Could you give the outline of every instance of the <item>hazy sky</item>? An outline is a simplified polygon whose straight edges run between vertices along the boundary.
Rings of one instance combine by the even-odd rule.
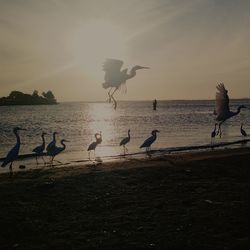
[[[115,58],[124,60],[124,67],[130,67],[136,64],[149,67],[152,69],[138,71],[138,75],[127,82],[127,95],[119,94],[118,99],[138,100],[153,99],[212,99],[215,95],[215,87],[218,82],[224,82],[229,91],[231,97],[239,98],[244,97],[250,97],[250,0],[126,0],[0,0],[0,96],[8,95],[11,90],[18,90],[29,93],[36,89],[40,91],[52,90],[59,101],[81,101],[106,100],[106,92],[102,87],[104,73],[101,68],[105,58]]]

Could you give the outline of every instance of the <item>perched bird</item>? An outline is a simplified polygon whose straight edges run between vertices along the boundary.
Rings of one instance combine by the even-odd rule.
[[[128,136],[122,139],[120,143],[120,146],[123,146],[124,152],[124,156],[126,153],[127,151],[128,153],[128,150],[126,146],[126,143],[127,145],[130,141],[130,128],[128,131]]]
[[[155,141],[157,137],[157,133],[161,132],[157,130],[154,130],[151,132],[152,136],[151,136],[147,139],[146,139],[142,145],[139,147],[142,148],[146,147],[146,152],[148,153],[151,149],[152,142],[153,144],[154,142]]]
[[[212,144],[214,137],[215,139],[216,133],[216,129],[218,124],[216,122],[214,128],[214,129],[211,134],[211,144]]]
[[[123,61],[114,59],[108,59],[104,62],[103,66],[103,69],[105,72],[103,87],[104,89],[108,89],[109,88],[108,94],[110,103],[112,99],[114,103],[114,109],[116,109],[117,105],[117,103],[113,95],[119,89],[120,89],[122,85],[125,85],[127,80],[132,78],[136,75],[136,71],[140,69],[149,69],[149,67],[143,67],[138,65],[134,66],[131,70],[129,74],[128,72],[128,68],[121,71],[122,64],[123,66]]]
[[[247,135],[246,131],[243,129],[243,123],[241,123],[241,129],[240,129],[242,136],[246,137]]]
[[[95,136],[96,141],[91,143],[88,148],[87,151],[88,151],[89,161],[90,159],[90,152],[93,151],[94,151],[94,158],[95,156],[95,150],[98,144],[100,144],[102,141],[102,135],[98,133],[96,133]]]
[[[16,143],[14,147],[10,150],[6,157],[1,166],[4,167],[8,164],[10,163],[10,164],[9,168],[10,172],[11,177],[13,173],[12,165],[13,163],[18,157],[19,152],[21,143],[19,133],[18,135],[18,131],[22,130],[26,130],[27,129],[18,128],[20,127],[15,127],[13,130],[14,135],[15,133],[16,139]]]
[[[32,152],[36,153],[36,162],[38,165],[38,156],[39,156],[41,155],[44,162],[45,163],[44,159],[42,154],[45,149],[45,139],[44,137],[46,134],[44,131],[41,136],[42,138],[42,144],[33,149]]]
[[[51,142],[47,145],[46,150],[48,155],[50,155],[50,151],[51,153],[56,146],[56,134],[59,134],[56,132],[53,133],[53,138]]]
[[[216,87],[218,91],[216,94],[216,108],[214,112],[214,113],[216,116],[216,121],[220,122],[219,123],[219,127],[217,133],[218,134],[219,134],[221,138],[221,134],[222,136],[221,126],[224,122],[230,118],[239,114],[242,108],[248,108],[243,105],[240,105],[235,112],[231,111],[230,110],[229,105],[229,101],[228,92],[225,88],[224,84],[223,83],[219,83]]]
[[[61,152],[65,150],[66,146],[64,142],[70,142],[64,139],[62,139],[61,142],[62,147],[54,146],[55,147],[48,152],[50,152],[49,154],[51,157],[51,164],[52,166],[55,156],[56,156],[61,153]]]

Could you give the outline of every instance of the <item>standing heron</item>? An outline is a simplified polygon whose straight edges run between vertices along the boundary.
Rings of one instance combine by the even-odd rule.
[[[46,150],[49,156],[50,152],[52,152],[56,146],[56,134],[59,134],[56,132],[53,133],[53,138],[51,142],[47,145]]]
[[[146,151],[148,154],[151,149],[152,142],[153,144],[157,138],[157,133],[161,132],[157,130],[154,130],[151,132],[152,136],[151,136],[147,139],[146,139],[142,145],[141,144],[140,148],[144,148],[145,146],[146,150]]]
[[[246,137],[247,135],[246,131],[243,129],[243,123],[241,123],[241,126],[240,131],[242,135],[242,136]]]
[[[116,109],[117,105],[117,103],[114,97],[115,92],[121,88],[121,86],[126,84],[126,81],[136,76],[136,71],[140,69],[149,69],[149,67],[145,67],[137,65],[133,67],[130,71],[130,73],[127,73],[129,69],[123,69],[121,72],[122,64],[123,66],[123,61],[114,59],[108,59],[104,62],[103,67],[103,71],[105,71],[105,75],[104,78],[105,82],[103,84],[103,88],[105,89],[109,88],[108,94],[110,103],[112,99],[114,103],[114,109]]]
[[[66,146],[64,142],[70,142],[64,139],[62,139],[61,142],[62,147],[59,147],[55,145],[53,149],[52,148],[50,152],[49,153],[49,154],[51,157],[51,164],[52,166],[55,156],[56,156],[61,153],[61,152],[65,150]]]
[[[211,133],[211,144],[212,144],[214,139],[216,135],[216,133],[217,125],[219,124],[215,123],[214,129]]]
[[[13,163],[18,157],[19,152],[21,143],[19,133],[18,135],[18,131],[22,130],[26,130],[27,129],[18,128],[20,127],[15,127],[13,130],[14,135],[15,133],[16,139],[16,143],[14,147],[10,150],[6,157],[1,166],[4,167],[8,164],[10,163],[9,169],[10,171],[10,176],[14,175],[13,174],[13,172],[12,165]]]
[[[87,151],[88,151],[89,161],[90,159],[90,152],[93,151],[94,151],[94,158],[95,156],[95,150],[98,144],[100,144],[102,141],[102,135],[98,133],[96,133],[95,136],[96,141],[91,143],[88,148]]]
[[[128,131],[128,136],[122,139],[120,143],[120,146],[123,146],[124,154],[125,156],[126,152],[128,152],[128,150],[126,146],[126,144],[130,142],[130,128]]]
[[[41,154],[44,164],[45,162],[45,161],[42,154],[43,154],[43,152],[45,149],[45,141],[44,137],[46,134],[44,131],[41,136],[42,140],[42,144],[33,149],[32,152],[36,153],[36,162],[38,166],[38,156],[40,156]]]
[[[229,99],[228,92],[225,88],[224,84],[223,83],[219,83],[216,87],[218,91],[216,94],[216,108],[214,112],[214,113],[216,116],[216,121],[220,122],[219,123],[219,127],[217,133],[218,134],[219,134],[221,138],[221,134],[222,136],[221,126],[224,122],[230,118],[235,116],[239,114],[242,108],[248,108],[243,105],[240,105],[235,112],[231,111],[230,112],[229,103]]]

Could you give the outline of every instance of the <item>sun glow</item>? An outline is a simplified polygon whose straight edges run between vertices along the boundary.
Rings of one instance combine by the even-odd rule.
[[[84,73],[89,77],[95,80],[103,79],[103,73],[101,70],[102,64],[106,58],[116,58],[125,59],[126,55],[127,46],[126,45],[126,37],[119,27],[112,23],[105,21],[97,20],[95,21],[91,21],[84,23],[81,27],[77,32],[77,39],[74,46],[76,60],[80,67],[84,69]]]

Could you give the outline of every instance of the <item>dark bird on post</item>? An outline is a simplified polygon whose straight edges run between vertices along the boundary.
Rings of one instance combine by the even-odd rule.
[[[136,71],[140,69],[149,69],[149,67],[145,67],[137,65],[133,67],[130,71],[130,73],[128,73],[128,69],[121,70],[123,63],[123,61],[115,59],[108,59],[104,62],[103,67],[103,69],[105,72],[103,87],[105,89],[109,89],[108,93],[109,101],[109,102],[113,101],[114,107],[115,110],[117,106],[117,103],[114,97],[115,92],[120,89],[122,85],[125,85],[127,80],[132,78],[136,75]]]
[[[20,127],[15,127],[13,130],[14,135],[15,133],[16,139],[16,143],[14,147],[10,150],[6,157],[1,166],[4,167],[10,163],[9,169],[10,171],[10,176],[12,176],[13,172],[12,165],[13,163],[18,157],[19,152],[21,143],[19,133],[18,135],[18,131],[22,130],[26,130],[27,129],[18,128]]]
[[[220,122],[219,123],[219,129],[218,127],[217,135],[219,134],[221,138],[222,133],[221,126],[224,122],[230,118],[235,116],[239,114],[242,108],[248,108],[243,105],[240,105],[235,112],[231,111],[230,112],[229,103],[229,99],[228,92],[225,88],[225,87],[223,83],[219,83],[216,87],[218,91],[216,94],[216,108],[214,112],[214,113],[216,116],[216,121]]]

